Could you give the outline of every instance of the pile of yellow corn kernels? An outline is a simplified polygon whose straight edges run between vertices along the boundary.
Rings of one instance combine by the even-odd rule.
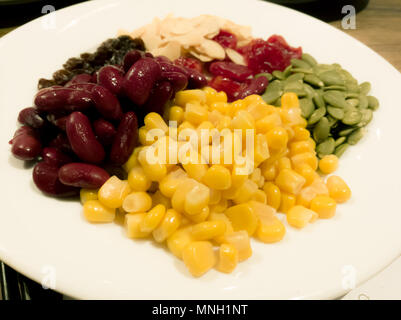
[[[339,176],[329,176],[326,181],[317,173],[329,174],[336,170],[339,160],[334,156],[328,156],[318,161],[315,151],[315,144],[301,115],[297,96],[292,93],[283,94],[281,108],[268,105],[257,94],[228,104],[225,92],[218,92],[208,87],[202,90],[187,90],[178,92],[165,118],[176,123],[176,127],[168,125],[159,114],[151,113],[145,117],[145,125],[139,129],[139,145],[123,168],[128,172],[128,180],[121,180],[114,175],[98,190],[81,189],[81,201],[84,206],[84,215],[89,222],[111,222],[123,215],[128,238],[152,238],[159,243],[165,243],[170,251],[183,261],[193,276],[201,276],[212,268],[227,273],[232,272],[240,261],[244,261],[252,255],[250,236],[266,243],[278,242],[285,236],[286,228],[276,212],[286,214],[287,223],[294,228],[302,228],[319,218],[326,219],[334,216],[337,204],[347,201],[351,195],[350,189]],[[228,131],[234,137],[231,142],[215,152],[213,135],[202,139],[202,131],[216,132]],[[167,161],[162,161],[160,150],[172,150],[173,145],[181,156],[173,158],[171,153],[167,152]],[[189,129],[195,133],[195,142],[183,134]],[[232,155],[232,161],[226,161],[225,155]],[[252,139],[253,147],[249,155],[249,143]],[[151,150],[156,156],[150,159]],[[250,171],[238,169],[247,169],[250,163]]]

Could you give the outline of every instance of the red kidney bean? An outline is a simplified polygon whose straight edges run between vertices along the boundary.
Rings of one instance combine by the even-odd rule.
[[[188,73],[188,88],[191,89],[196,89],[201,88],[207,85],[207,80],[205,76],[201,73],[193,69],[187,68],[186,69]]]
[[[65,86],[68,87],[74,84],[81,83],[88,83],[92,82],[92,75],[84,73],[83,74],[79,74],[73,77]]]
[[[31,128],[27,126],[23,126],[15,132],[13,139],[10,142],[12,145],[11,151],[14,156],[19,159],[24,160],[33,160],[39,156],[42,149],[42,145],[36,132]]]
[[[110,159],[113,164],[121,165],[125,163],[128,159],[132,153],[137,143],[138,133],[138,123],[136,115],[134,112],[128,112],[124,114],[124,115],[120,123],[113,141],[110,154]]]
[[[80,189],[74,187],[68,186],[61,183],[58,177],[58,167],[49,164],[44,162],[40,162],[33,168],[33,180],[38,189],[47,194],[52,196],[63,197],[67,197],[77,195]]]
[[[252,76],[252,72],[248,67],[241,65],[236,64],[232,62],[222,61],[217,61],[212,63],[211,63],[209,67],[209,72],[214,75],[216,76],[220,75],[240,82],[245,81],[251,74]]]
[[[115,136],[116,132],[116,130],[113,125],[109,122],[103,119],[99,119],[93,122],[93,128],[98,140],[102,143],[103,146],[108,146],[112,144],[114,136]]]
[[[190,74],[190,73],[187,68],[181,66],[175,65],[170,62],[160,61],[158,59],[158,62],[160,66],[162,72],[176,72],[181,73],[187,76],[187,78]]]
[[[162,116],[164,112],[164,108],[166,104],[171,98],[174,92],[172,84],[168,81],[161,81],[156,84],[152,90],[151,94],[149,98],[140,110],[146,113],[153,112],[159,113]]]
[[[90,92],[94,89],[93,88],[97,86],[97,84],[96,83],[89,82],[85,83],[74,83],[67,86],[71,89],[82,90]]]
[[[114,94],[112,94],[109,90],[104,87],[98,85],[92,89],[92,98],[95,104],[96,108],[102,115],[104,118],[112,120],[116,120],[120,119],[123,113],[120,105],[119,101]]]
[[[153,58],[154,58],[153,54],[149,52],[145,52],[144,55],[144,57]]]
[[[110,177],[108,173],[103,169],[97,166],[89,164],[83,163],[70,163],[61,167],[58,172],[58,176],[60,181],[64,184],[70,186],[84,188],[98,188],[102,186]]]
[[[142,58],[143,54],[141,51],[137,50],[132,50],[128,52],[127,52],[123,60],[123,70],[127,73],[132,66],[132,65],[140,59]]]
[[[47,115],[47,120],[53,124],[55,126],[61,130],[64,131],[66,130],[66,123],[68,116],[56,117],[56,116],[52,114],[48,114],[50,115]]]
[[[239,92],[238,97],[239,99],[243,99],[248,96],[250,95],[263,93],[266,88],[268,84],[268,80],[265,76],[261,76],[257,78],[253,78],[247,86]]]
[[[155,60],[151,58],[142,58],[133,65],[125,76],[124,87],[124,92],[135,104],[139,105],[143,105],[148,98],[151,90],[155,83],[160,77],[161,72],[159,64]]]
[[[86,91],[69,88],[47,88],[39,91],[35,98],[35,104],[39,111],[45,111],[51,113],[55,113],[65,111],[75,111],[79,110],[82,111],[90,108],[93,104],[91,93]]]
[[[32,107],[28,107],[20,111],[19,115],[18,116],[18,121],[22,124],[27,125],[33,128],[37,129],[43,127],[45,123],[44,119],[40,116],[38,111],[36,108]]]
[[[182,73],[174,72],[162,72],[161,77],[161,78],[167,80],[172,84],[175,93],[176,92],[185,89],[188,83],[188,79],[187,76]]]
[[[110,65],[102,67],[98,72],[97,77],[97,83],[102,86],[108,89],[111,93],[115,95],[119,95],[122,93],[124,78],[124,71],[119,68],[115,66]]]
[[[59,168],[65,164],[69,163],[73,161],[72,158],[62,152],[58,149],[53,147],[47,147],[43,149],[42,154],[42,158],[44,162],[48,164]]]
[[[75,154],[82,160],[91,163],[101,163],[105,156],[105,152],[103,147],[97,140],[93,131],[88,117],[80,112],[72,112],[67,120],[66,129],[68,139]]]
[[[60,133],[53,139],[49,142],[48,147],[50,147],[58,149],[63,152],[69,153],[73,153],[72,147],[71,146],[65,133]]]

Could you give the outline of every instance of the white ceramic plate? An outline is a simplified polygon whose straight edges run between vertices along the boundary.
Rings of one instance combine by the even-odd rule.
[[[1,171],[0,258],[19,271],[39,282],[55,286],[56,290],[76,298],[149,299],[209,299],[336,298],[382,269],[401,253],[401,182],[399,140],[401,112],[399,106],[401,75],[385,60],[359,42],[326,24],[305,15],[272,4],[254,1],[210,0],[197,1],[179,0],[126,1],[98,0],[74,6],[57,12],[53,22],[42,18],[21,27],[0,40],[0,100],[1,138],[0,165]],[[114,37],[120,28],[133,29],[151,21],[156,16],[162,17],[171,12],[179,16],[194,16],[204,13],[216,14],[231,19],[240,24],[251,25],[255,36],[266,37],[275,33],[283,35],[294,46],[301,46],[321,62],[341,64],[361,81],[371,81],[373,88],[372,94],[380,98],[381,108],[375,114],[367,135],[358,145],[349,149],[342,159],[338,172],[352,188],[353,198],[349,203],[339,206],[336,217],[328,221],[320,220],[299,232],[289,226],[285,240],[270,246],[253,241],[254,255],[228,276],[213,270],[199,279],[192,278],[181,262],[166,251],[148,241],[133,241],[125,237],[122,228],[114,224],[93,225],[83,221],[80,203],[44,197],[34,186],[30,170],[11,156],[8,142],[16,128],[16,119],[19,109],[31,105],[38,78],[49,77],[68,58],[95,47],[108,37]]]

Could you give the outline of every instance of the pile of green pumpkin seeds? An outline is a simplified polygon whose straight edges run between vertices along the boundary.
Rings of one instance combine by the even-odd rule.
[[[262,74],[267,77],[270,83],[262,96],[266,103],[280,107],[282,95],[286,92],[295,92],[299,98],[302,115],[308,122],[308,129],[316,143],[316,151],[320,158],[326,155],[333,154],[340,157],[350,145],[354,145],[363,137],[366,125],[372,120],[373,112],[379,108],[379,102],[375,97],[368,95],[372,85],[368,82],[359,83],[352,75],[338,64],[319,64],[310,54],[303,54],[302,59],[292,59],[291,64],[283,71],[275,71],[270,74],[266,73]]]

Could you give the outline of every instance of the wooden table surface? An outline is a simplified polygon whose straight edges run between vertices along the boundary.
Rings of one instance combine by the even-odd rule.
[[[370,0],[369,5],[361,12],[356,15],[356,30],[343,30],[341,27],[341,21],[336,21],[329,23],[340,29],[364,43],[380,54],[401,72],[401,0]],[[14,29],[14,27],[0,29],[0,37]]]

